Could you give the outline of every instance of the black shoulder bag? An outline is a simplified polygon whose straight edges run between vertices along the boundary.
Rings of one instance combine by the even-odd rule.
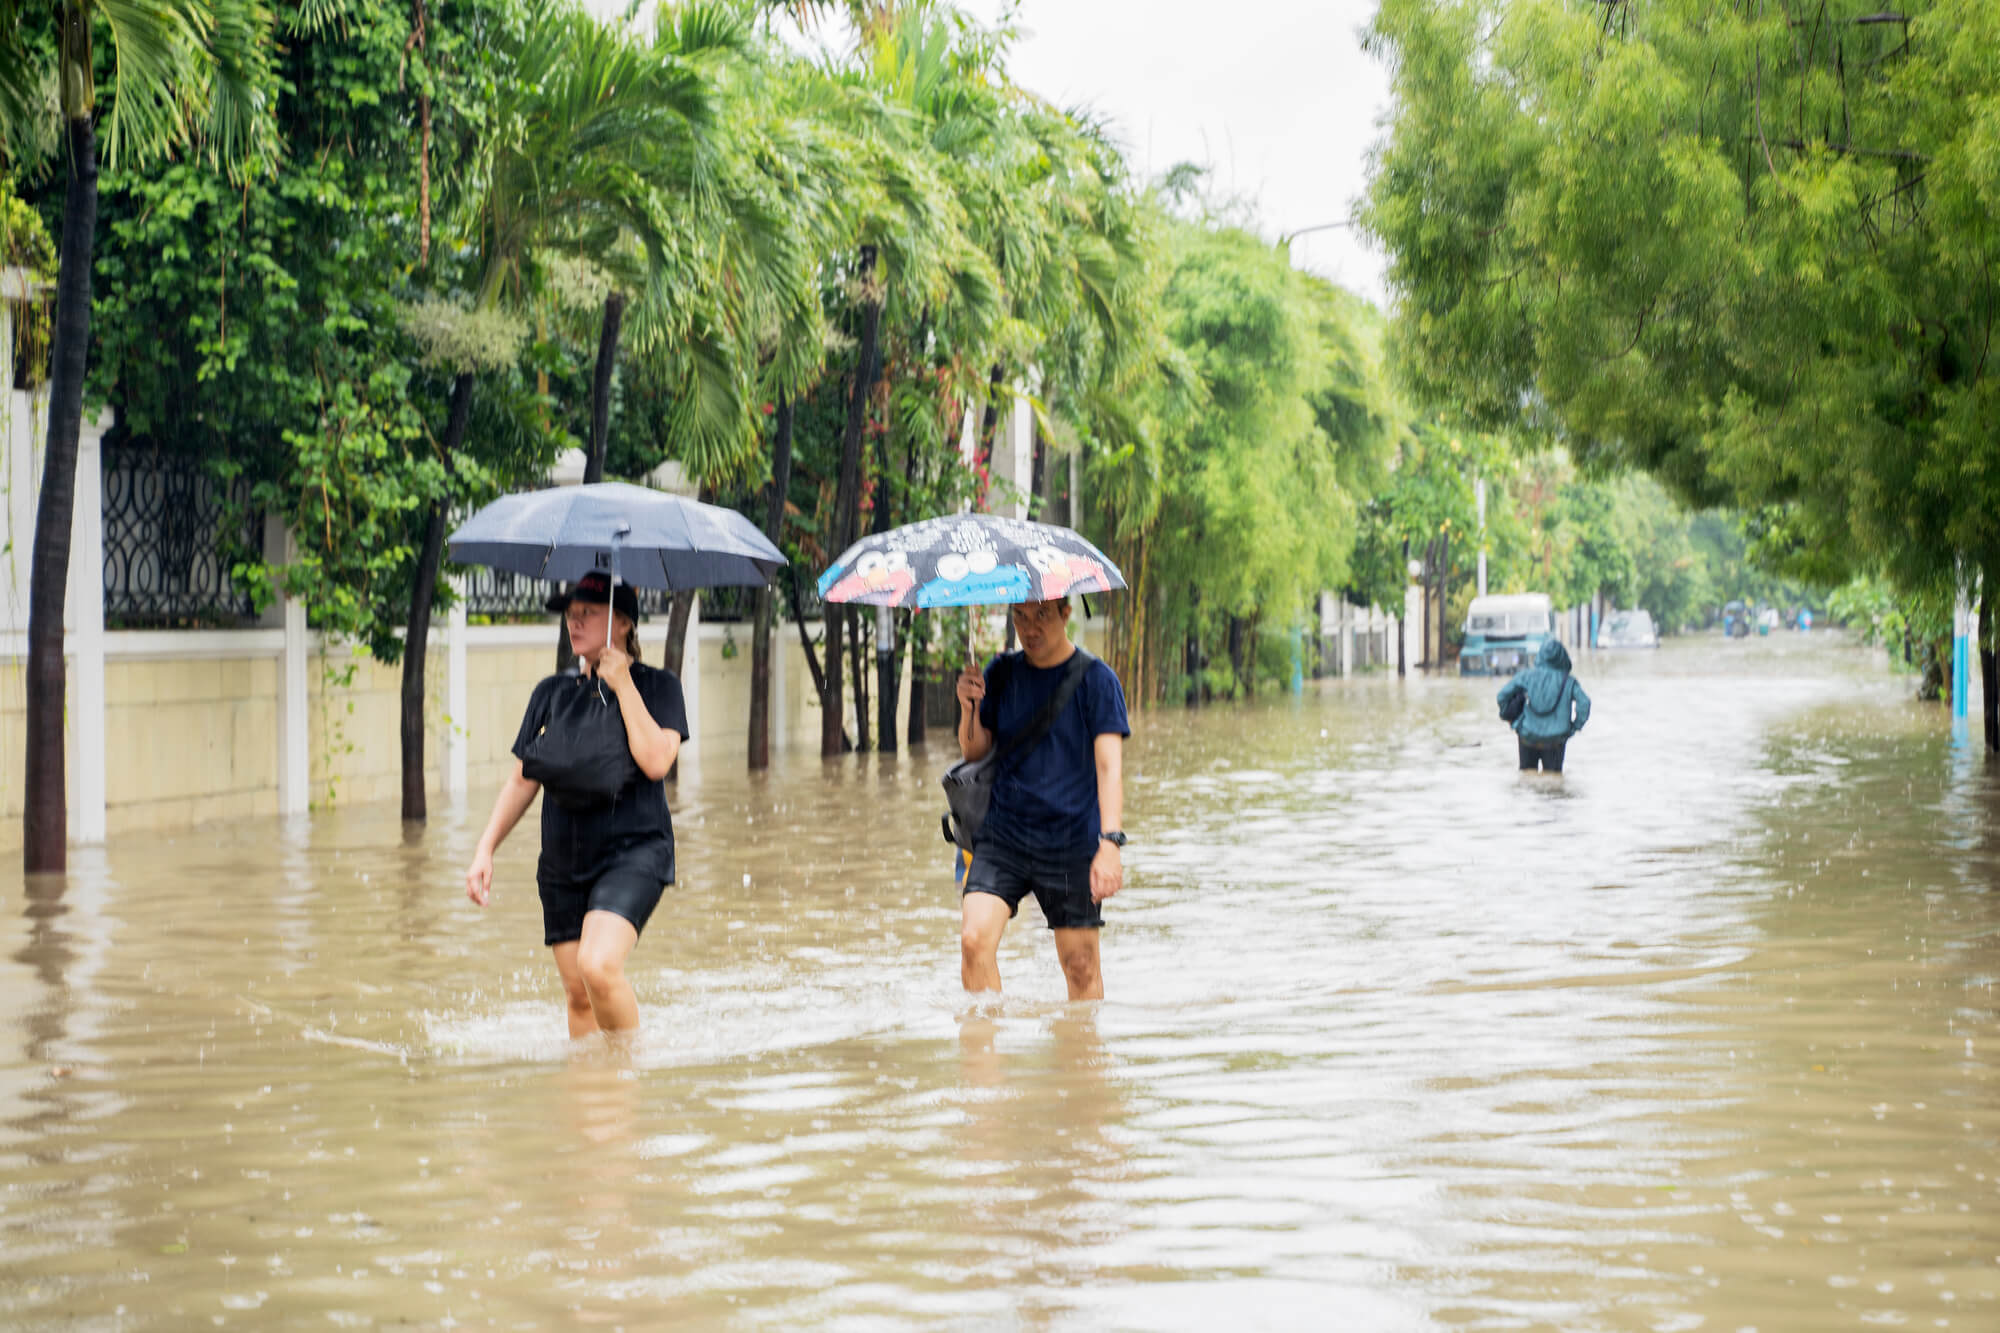
[[[627,785],[644,777],[633,757],[619,702],[605,693],[600,682],[585,680],[559,686],[552,699],[545,729],[530,742],[521,757],[523,777],[542,784],[556,803],[570,810],[593,810],[611,805]]]
[[[1024,728],[997,745],[980,759],[960,761],[941,777],[950,809],[942,821],[944,840],[970,852],[989,810],[993,786],[1001,760],[1015,753],[1028,754],[1043,740],[1073,696],[1094,658],[1078,645],[1059,684],[1043,710]]]

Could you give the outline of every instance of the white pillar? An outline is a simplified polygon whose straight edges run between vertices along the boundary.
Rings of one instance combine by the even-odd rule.
[[[305,601],[284,595],[279,606],[283,636],[278,663],[277,737],[278,769],[278,808],[281,816],[305,815],[310,805],[310,761],[307,681],[311,648],[307,622],[307,607]],[[275,535],[267,533],[267,550],[274,549],[280,563],[289,564],[298,560],[296,535],[281,529]],[[276,517],[268,521],[277,526]]]
[[[684,769],[696,760],[703,734],[701,714],[701,598],[698,593],[692,597],[685,637],[680,675],[686,712],[692,737],[689,743],[683,750],[681,763]]]
[[[72,787],[68,834],[71,841],[86,844],[103,843],[107,832],[104,603],[103,586],[104,568],[101,439],[113,422],[109,410],[80,425],[76,468],[68,597],[71,624],[74,628],[76,693],[68,708],[73,725],[71,761]]]
[[[1353,667],[1353,650],[1356,609],[1342,597],[1340,619],[1338,628],[1339,640],[1339,675],[1344,679],[1352,675]]]
[[[453,578],[454,601],[448,613],[446,705],[448,729],[445,741],[446,757],[446,794],[454,800],[465,797],[469,792],[467,719],[469,710],[467,589],[464,576]]]
[[[1487,593],[1486,508],[1486,487],[1483,477],[1475,479],[1475,490],[1480,546],[1477,559],[1477,595],[1484,597]]]
[[[771,696],[768,715],[770,749],[774,752],[784,747],[789,734],[790,718],[787,662],[790,658],[788,626],[783,614],[783,598],[775,587],[771,592],[773,602],[770,653],[770,687]]]
[[[1420,631],[1424,621],[1424,591],[1414,584],[1406,588],[1401,626],[1404,636],[1404,651],[1407,664],[1414,671],[1422,661],[1423,644]]]
[[[978,424],[985,407],[978,399],[968,399],[965,405],[960,443],[961,462],[969,468],[976,461],[978,445]]]

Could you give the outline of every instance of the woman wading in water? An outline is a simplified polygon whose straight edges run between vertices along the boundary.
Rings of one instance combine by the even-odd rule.
[[[612,589],[610,578],[593,572],[547,605],[564,614],[579,669],[545,678],[534,688],[513,749],[518,764],[503,786],[466,875],[467,896],[482,908],[490,899],[494,853],[546,784],[550,798],[542,803],[542,849],[536,870],[545,930],[565,990],[570,1037],[632,1029],[639,1023],[636,1000],[624,972],[626,960],[666,886],[675,880],[674,842],[663,782],[689,732],[681,686],[674,673],[641,664],[636,636],[637,598],[628,584]]]

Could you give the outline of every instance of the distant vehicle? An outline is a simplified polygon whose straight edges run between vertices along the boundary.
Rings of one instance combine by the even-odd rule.
[[[1599,628],[1597,645],[1600,649],[1659,648],[1659,637],[1651,614],[1643,609],[1613,611]]]
[[[1509,675],[1532,664],[1543,643],[1554,636],[1555,618],[1550,598],[1543,593],[1476,596],[1468,609],[1464,641],[1459,658],[1461,675]]]
[[[1734,638],[1748,637],[1751,631],[1751,613],[1745,603],[1740,600],[1732,600],[1725,604],[1723,612],[1723,630],[1725,637]]]

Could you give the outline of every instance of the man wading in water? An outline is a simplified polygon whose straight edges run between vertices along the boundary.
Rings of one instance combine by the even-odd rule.
[[[1045,737],[1031,748],[1003,755],[993,785],[990,807],[976,841],[962,896],[962,980],[967,991],[1000,991],[997,949],[1006,925],[1027,893],[1033,892],[1052,931],[1071,1000],[1103,998],[1099,943],[1101,904],[1122,886],[1122,739],[1130,734],[1121,684],[1107,664],[1087,656],[1084,674]],[[1030,726],[1060,687],[1077,649],[1066,635],[1071,608],[1067,598],[1013,606],[1011,613],[1022,651],[996,657],[983,674],[969,667],[958,677],[957,694],[962,710],[957,736],[966,760],[984,758],[1000,740]]]

